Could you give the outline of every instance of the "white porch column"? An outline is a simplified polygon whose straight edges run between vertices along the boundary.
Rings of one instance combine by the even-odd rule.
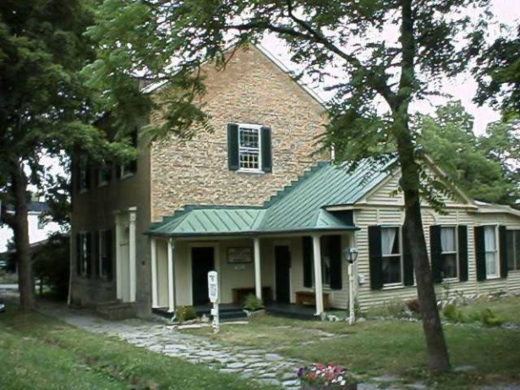
[[[137,207],[132,207],[128,209],[129,213],[129,265],[130,283],[129,288],[130,298],[130,302],[136,302],[136,217]]]
[[[158,283],[157,276],[158,278],[157,269],[157,242],[156,238],[151,237],[150,241],[151,247],[151,258],[152,280],[152,307],[157,309],[158,305]]]
[[[169,308],[169,312],[172,313],[175,311],[175,290],[174,292],[175,285],[174,280],[175,276],[174,267],[174,248],[175,248],[173,239],[168,239],[168,276]]]
[[[255,279],[255,289],[257,299],[262,299],[261,265],[261,261],[260,238],[255,236],[254,241],[254,257]]]
[[[313,242],[314,263],[315,289],[316,311],[316,315],[320,315],[324,312],[323,294],[322,271],[321,248],[320,239],[320,235],[315,234],[312,236]]]
[[[123,299],[123,287],[122,280],[123,280],[121,260],[121,244],[122,236],[121,215],[117,213],[115,217],[116,231],[115,239],[116,243],[116,283],[117,297],[118,301]]]

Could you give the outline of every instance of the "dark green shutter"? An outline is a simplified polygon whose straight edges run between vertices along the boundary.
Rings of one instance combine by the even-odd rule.
[[[441,226],[435,225],[430,226],[430,244],[431,266],[434,283],[441,283],[443,278],[442,271],[442,253],[441,230]]]
[[[82,266],[82,262],[81,239],[81,234],[76,234],[76,261],[76,271],[77,275],[81,275]]]
[[[108,280],[112,280],[113,276],[113,266],[112,264],[114,256],[113,255],[114,251],[113,244],[113,238],[112,229],[110,229],[105,232],[105,243],[107,250],[107,256],[104,260],[104,271],[107,276]]]
[[[508,264],[507,257],[508,259],[507,252],[508,248],[507,247],[507,233],[506,226],[499,226],[499,239],[500,261],[500,274],[501,278],[508,278]]]
[[[459,225],[457,231],[458,229],[458,252],[459,274],[459,281],[468,281],[468,231],[467,226],[463,225]]]
[[[313,275],[312,269],[313,267],[313,242],[312,237],[306,236],[302,237],[303,259],[303,267],[304,287],[311,288],[313,285],[312,275]]]
[[[474,232],[475,250],[476,262],[477,280],[480,281],[486,280],[486,263],[485,256],[486,258],[485,249],[485,235],[483,226],[478,226],[480,227],[475,227]]]
[[[92,270],[92,233],[87,233],[86,236],[86,245],[87,249],[86,254],[86,271],[87,277],[91,278]]]
[[[405,236],[403,242],[403,264],[404,278],[403,278],[405,286],[414,286],[414,266],[412,254],[410,248],[409,242]],[[399,237],[396,238],[399,239]]]
[[[381,290],[383,286],[382,252],[381,233],[381,226],[371,226],[368,228],[369,240],[370,280],[372,290]]]
[[[261,127],[261,136],[262,170],[267,173],[272,172],[272,145],[271,128],[267,127]]]
[[[342,290],[342,260],[341,255],[342,251],[341,244],[341,236],[337,235],[328,237],[328,243],[329,247],[328,251],[330,258],[330,285],[331,289],[338,290]]]
[[[227,128],[228,136],[228,166],[229,170],[239,170],[239,143],[238,124],[228,124],[228,130]]]
[[[92,167],[90,163],[87,163],[85,168],[86,172],[86,178],[85,189],[87,189],[87,190],[91,188],[91,181],[92,171]]]

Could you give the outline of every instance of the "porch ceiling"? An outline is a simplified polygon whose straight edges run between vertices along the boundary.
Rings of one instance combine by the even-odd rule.
[[[328,206],[352,204],[357,201],[389,175],[388,169],[396,160],[392,159],[385,164],[379,164],[374,170],[374,165],[366,161],[362,163],[352,172],[348,172],[344,166],[337,166],[330,163],[320,163],[293,183],[280,191],[261,207],[221,206],[188,206],[159,223],[153,225],[147,234],[151,235],[177,237],[190,236],[262,234],[321,231],[356,230],[351,211],[334,212],[324,210]]]

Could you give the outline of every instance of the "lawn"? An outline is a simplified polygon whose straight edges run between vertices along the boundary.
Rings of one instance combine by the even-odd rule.
[[[225,374],[178,359],[169,357],[130,345],[126,342],[100,335],[95,335],[39,314],[22,315],[12,308],[8,313],[0,314],[0,390],[16,390],[101,389],[105,390],[120,389],[166,389],[193,390],[210,389],[214,390],[273,389],[247,380],[232,374]]]
[[[474,366],[476,370],[465,373],[454,373],[434,378],[427,378],[427,358],[421,324],[401,321],[368,321],[359,323],[352,327],[343,322],[332,323],[328,322],[291,320],[267,315],[255,318],[249,325],[223,326],[220,335],[212,335],[208,329],[189,330],[190,333],[202,335],[226,343],[259,347],[290,357],[298,358],[310,362],[332,363],[344,365],[358,374],[365,374],[370,377],[382,375],[397,375],[410,382],[421,380],[428,382],[432,387],[442,389],[468,389],[478,385],[503,383],[520,383],[520,330],[489,328],[470,326],[446,325],[445,330],[453,366]],[[501,314],[508,314],[507,318],[512,322],[519,318],[520,298],[490,302],[479,308],[488,307]],[[515,314],[508,313],[515,310]]]

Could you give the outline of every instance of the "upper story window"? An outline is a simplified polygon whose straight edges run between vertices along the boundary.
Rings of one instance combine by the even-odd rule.
[[[272,154],[271,129],[260,125],[248,124],[228,124],[228,166],[230,170],[253,173],[267,173],[272,172]]]
[[[78,163],[78,189],[80,193],[88,191],[90,187],[90,169],[88,161],[88,157],[85,155],[80,155]]]
[[[520,230],[507,230],[507,251],[508,269],[512,271],[513,270],[520,270]]]
[[[458,278],[458,254],[457,247],[456,228],[453,226],[441,226],[441,252],[442,262],[441,266],[442,274],[443,278],[448,279]]]
[[[262,164],[261,163],[261,134],[260,136],[261,126],[239,125],[239,170],[250,171],[261,171]]]
[[[137,160],[133,160],[128,162],[127,162],[119,166],[119,175],[120,179],[123,179],[134,175],[137,171]],[[136,130],[130,134],[131,138],[131,144],[134,148],[138,149],[138,131]]]
[[[401,248],[400,227],[381,227],[381,249],[382,261],[383,285],[393,285],[402,283],[402,253]]]
[[[499,277],[498,250],[497,230],[497,226],[484,226],[484,239],[485,253],[486,275],[487,278],[492,278]]]
[[[105,162],[104,161],[98,170],[97,169],[98,179],[98,186],[101,187],[108,185],[111,179],[112,173],[112,167],[109,163]]]

